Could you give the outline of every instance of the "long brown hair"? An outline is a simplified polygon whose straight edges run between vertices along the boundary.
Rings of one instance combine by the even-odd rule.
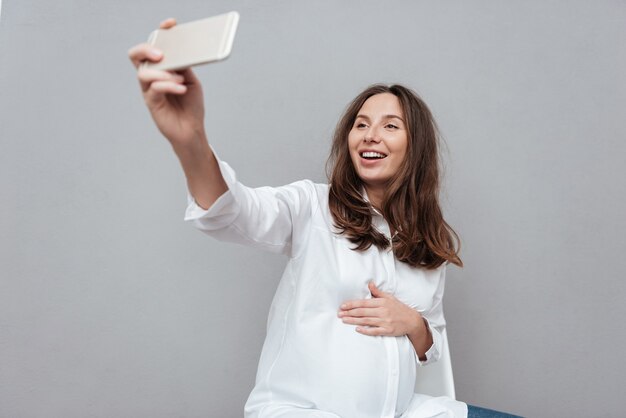
[[[375,84],[367,88],[350,103],[337,125],[327,166],[330,181],[329,206],[336,228],[357,246],[353,250],[363,251],[374,245],[380,249],[387,249],[391,245],[397,259],[414,267],[436,268],[447,261],[462,267],[462,262],[458,255],[460,243],[459,237],[443,218],[439,203],[439,159],[438,148],[439,136],[436,124],[430,110],[415,92],[403,86]],[[382,214],[391,227],[397,232],[391,242],[372,225],[371,206],[362,195],[363,183],[353,166],[348,147],[348,137],[359,111],[367,99],[380,93],[391,93],[398,98],[405,118],[408,136],[408,144],[406,156],[399,170],[388,183],[383,200]]]

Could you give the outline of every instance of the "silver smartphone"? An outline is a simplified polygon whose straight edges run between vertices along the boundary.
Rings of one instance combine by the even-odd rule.
[[[172,71],[223,60],[230,55],[239,19],[238,11],[231,12],[178,25],[168,29],[159,29],[152,32],[147,42],[163,52],[163,58],[159,63],[144,62],[143,67]]]

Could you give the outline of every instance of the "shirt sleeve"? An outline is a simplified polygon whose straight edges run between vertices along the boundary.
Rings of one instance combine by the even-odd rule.
[[[426,360],[421,361],[416,352],[416,360],[418,365],[423,366],[437,361],[441,356],[443,342],[442,335],[446,325],[445,319],[443,313],[443,307],[442,303],[445,285],[446,263],[440,267],[440,275],[438,285],[433,297],[433,303],[430,309],[420,313],[425,320],[432,335],[433,341],[432,346],[425,352]]]
[[[225,162],[220,160],[216,155],[222,175],[228,187],[227,191],[215,201],[211,207],[206,210],[197,205],[192,195],[188,193],[188,204],[184,219],[205,233],[219,240],[241,244],[293,257],[298,254],[304,243],[303,235],[307,231],[315,206],[316,195],[314,182],[304,180],[280,187],[270,187],[250,188],[237,181],[235,171]]]

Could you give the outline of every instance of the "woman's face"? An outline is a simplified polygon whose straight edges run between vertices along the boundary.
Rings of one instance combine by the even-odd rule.
[[[359,111],[348,137],[348,143],[351,159],[358,175],[368,188],[384,188],[387,183],[399,169],[405,157],[408,146],[408,134],[401,106],[397,97],[390,93],[381,93],[368,98]]]

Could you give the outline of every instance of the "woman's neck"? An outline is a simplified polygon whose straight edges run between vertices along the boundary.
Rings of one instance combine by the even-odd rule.
[[[383,199],[384,195],[384,192],[383,188],[367,186],[366,184],[365,188],[367,195],[367,197],[371,205],[378,210],[382,210]]]

